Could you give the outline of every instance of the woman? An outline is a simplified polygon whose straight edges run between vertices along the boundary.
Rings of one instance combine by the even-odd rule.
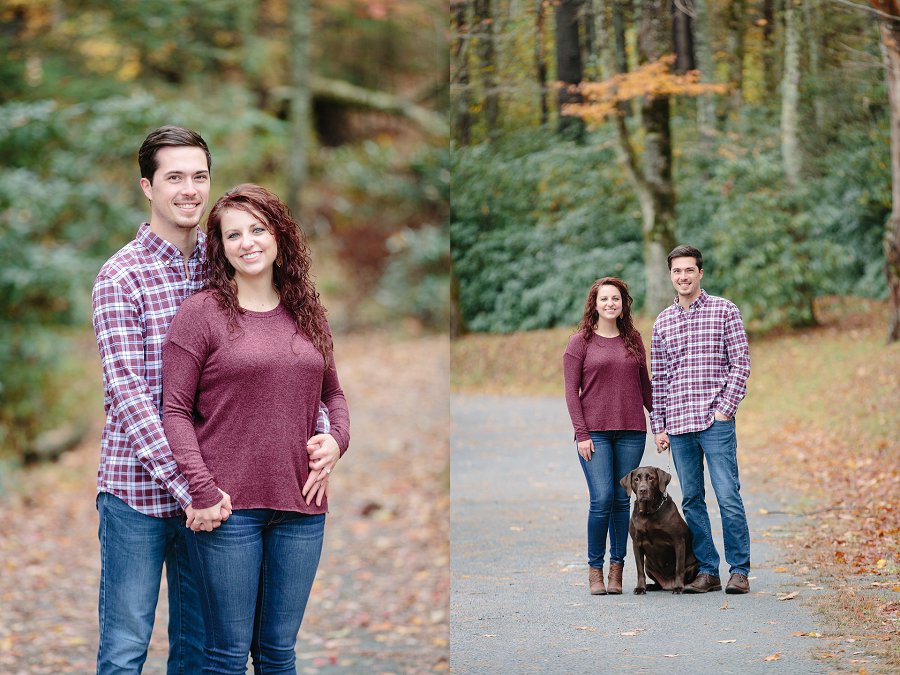
[[[335,367],[329,325],[310,276],[310,254],[305,239],[284,203],[263,187],[246,184],[232,189],[217,201],[209,214],[207,242],[208,287],[183,303],[171,324],[163,351],[163,424],[178,465],[189,481],[194,510],[188,549],[200,586],[206,629],[204,673],[244,673],[249,651],[257,673],[295,673],[295,643],[321,553],[327,500],[327,477],[349,444],[349,415]],[[327,406],[331,421],[330,434],[314,433],[320,400]],[[230,498],[233,513],[223,522],[219,509]]]
[[[574,430],[580,460],[589,488],[588,543],[589,585],[592,595],[621,594],[624,563],[627,547],[630,499],[618,481],[639,465],[644,449],[646,437],[646,422],[643,409],[652,410],[651,386],[646,363],[646,352],[639,332],[634,328],[631,315],[632,300],[625,282],[615,277],[604,277],[591,285],[579,331],[571,337],[564,355],[564,375],[566,402]],[[604,585],[603,570],[608,532],[610,543],[610,562],[608,583]]]

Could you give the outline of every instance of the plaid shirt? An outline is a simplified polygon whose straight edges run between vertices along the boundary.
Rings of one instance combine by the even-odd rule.
[[[731,302],[702,291],[687,311],[676,301],[660,313],[653,326],[651,352],[653,410],[650,417],[652,433],[678,434],[701,431],[712,425],[716,410],[729,417],[733,416],[746,392],[746,381],[750,373],[749,348],[739,309]]]
[[[106,419],[101,439],[101,455],[96,489],[116,495],[139,512],[153,517],[172,517],[190,503],[187,481],[178,469],[164,434],[160,416],[162,387],[162,346],[170,323],[182,301],[201,288],[204,282],[205,234],[198,232],[198,244],[188,260],[189,277],[185,276],[183,256],[178,248],[157,235],[144,222],[133,240],[110,258],[101,269],[95,282],[92,295],[93,323],[102,362]],[[320,405],[316,431],[324,434],[331,430],[326,410]]]

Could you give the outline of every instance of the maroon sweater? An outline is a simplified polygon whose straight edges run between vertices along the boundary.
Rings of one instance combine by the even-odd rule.
[[[622,337],[606,338],[594,334],[589,341],[585,341],[580,332],[571,337],[564,355],[563,364],[566,402],[577,441],[590,440],[589,431],[635,430],[646,431],[646,421],[643,408],[652,411],[651,385],[646,363],[646,355],[640,335],[638,341],[642,356],[640,363],[628,352]]]
[[[246,311],[239,316],[239,332],[229,332],[226,315],[210,292],[204,290],[183,302],[170,326],[163,349],[163,426],[180,471],[187,477],[194,508],[207,508],[220,501],[219,487],[231,496],[233,509],[268,508],[313,514],[327,512],[327,503],[306,505],[301,492],[308,475],[307,440],[314,435],[320,399],[328,407],[332,432],[343,454],[349,444],[349,413],[333,362],[326,372],[324,359],[309,340],[298,334],[292,315],[282,306],[267,312]]]

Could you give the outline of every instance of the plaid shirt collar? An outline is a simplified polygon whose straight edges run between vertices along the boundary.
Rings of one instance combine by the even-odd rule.
[[[172,243],[164,239],[150,229],[150,224],[145,222],[141,224],[135,239],[149,254],[167,265],[177,258],[182,258],[181,250]],[[189,259],[200,258],[203,253],[205,241],[205,236],[202,230],[198,230],[198,241]]]
[[[688,308],[684,308],[680,303],[678,297],[676,296],[673,303],[682,313],[690,311],[696,311],[701,309],[707,303],[709,296],[704,289],[701,289],[700,294],[690,305]]]

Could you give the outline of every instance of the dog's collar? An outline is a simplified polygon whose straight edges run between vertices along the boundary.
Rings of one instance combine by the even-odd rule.
[[[645,515],[652,515],[659,511],[666,502],[668,500],[668,496],[667,492],[664,492],[660,504],[657,506],[655,510]]]

